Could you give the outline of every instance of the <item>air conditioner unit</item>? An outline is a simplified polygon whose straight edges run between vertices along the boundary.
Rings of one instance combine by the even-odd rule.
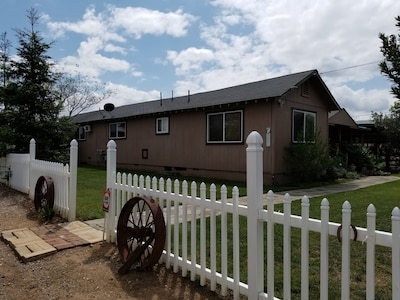
[[[85,132],[91,132],[92,130],[92,129],[91,125],[85,125],[84,128]]]

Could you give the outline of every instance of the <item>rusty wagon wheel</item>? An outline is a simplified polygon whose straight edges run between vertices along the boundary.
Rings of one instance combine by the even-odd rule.
[[[53,209],[54,203],[54,184],[52,178],[48,176],[41,176],[37,181],[35,188],[34,201],[34,203],[36,211],[40,211],[45,208],[48,209]]]
[[[119,270],[119,274],[124,274],[128,272],[131,267],[137,270],[144,270],[150,268],[157,263],[163,251],[166,237],[166,228],[162,210],[158,204],[154,199],[146,197],[135,197],[128,200],[122,209],[118,220],[117,231],[117,242],[121,260],[123,264]]]

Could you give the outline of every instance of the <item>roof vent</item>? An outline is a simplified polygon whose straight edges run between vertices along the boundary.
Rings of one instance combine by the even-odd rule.
[[[115,107],[114,104],[110,103],[106,103],[104,106],[104,110],[108,112],[109,112],[113,111]]]

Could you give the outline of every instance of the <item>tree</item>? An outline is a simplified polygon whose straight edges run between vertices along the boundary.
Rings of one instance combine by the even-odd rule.
[[[392,81],[391,92],[398,100],[391,107],[388,115],[384,115],[381,113],[372,112],[372,116],[376,128],[379,133],[378,135],[385,138],[385,142],[381,144],[381,151],[385,158],[387,170],[389,168],[391,157],[400,155],[400,73],[400,34],[393,34],[387,35],[380,32],[379,37],[381,40],[382,44],[380,49],[383,55],[384,59],[379,65],[382,74],[387,77]],[[400,16],[395,17],[396,23],[396,27],[400,28]]]
[[[1,81],[3,86],[5,86],[8,79],[8,77],[10,66],[10,56],[9,54],[11,46],[11,42],[7,39],[7,34],[8,33],[4,32],[0,35],[0,51],[1,77]]]
[[[400,99],[400,34],[394,35],[396,34],[386,35],[380,32],[379,37],[382,42],[381,51],[384,57],[384,59],[380,64],[381,73],[388,77],[393,83],[391,88],[391,92],[396,96],[396,98]],[[400,16],[394,18],[397,22],[396,26],[400,29]]]
[[[40,34],[36,29],[39,19],[36,9],[31,9],[26,13],[31,28],[22,30],[16,30],[19,45],[16,49],[17,59],[11,60],[9,76],[0,92],[0,100],[4,108],[0,114],[0,124],[2,128],[0,132],[0,139],[2,155],[11,150],[15,152],[27,152],[29,147],[29,140],[34,137],[38,145],[37,158],[54,159],[69,142],[75,130],[71,120],[59,117],[62,107],[59,95],[54,88],[60,74],[53,72],[53,64],[50,57],[47,53],[52,44],[45,42]]]
[[[56,84],[56,88],[60,94],[60,100],[64,108],[67,112],[70,117],[74,114],[77,114],[90,107],[94,105],[99,103],[112,95],[112,91],[106,90],[103,85],[97,82],[91,81],[89,78],[78,75],[74,76],[66,74],[63,74],[59,79]]]

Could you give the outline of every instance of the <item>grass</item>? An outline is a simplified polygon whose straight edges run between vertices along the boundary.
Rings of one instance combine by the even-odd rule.
[[[106,189],[106,172],[104,168],[98,168],[85,166],[78,168],[77,199],[77,218],[81,220],[86,220],[102,218],[104,217],[104,213],[102,209],[102,203],[104,190]],[[172,180],[179,180],[181,184],[184,179],[188,182],[189,195],[190,193],[190,186],[192,181],[197,182],[197,195],[200,196],[200,183],[205,182],[207,189],[207,197],[209,197],[209,188],[212,183],[216,184],[217,194],[223,184],[225,184],[227,188],[227,196],[228,198],[232,197],[232,189],[235,185],[239,188],[241,196],[246,194],[246,188],[245,183],[240,182],[217,180],[213,180],[195,177],[183,177],[176,174],[165,176],[158,173],[153,173],[141,171],[133,173],[132,171],[124,170],[118,170],[119,172],[123,172],[140,175],[160,178],[163,177],[166,181],[169,177]]]
[[[376,209],[376,224],[377,230],[391,232],[391,216],[393,208],[399,205],[400,182],[395,181],[353,191],[327,195],[330,205],[330,220],[337,223],[341,223],[343,202],[348,200],[352,207],[352,224],[358,227],[366,227],[366,215],[368,205],[372,203]],[[351,242],[351,291],[352,299],[365,299],[365,279],[366,243]],[[391,299],[391,248],[376,246],[376,279],[377,283],[375,299]],[[336,237],[330,237],[329,244],[329,299],[340,299],[341,246]],[[310,298],[314,299],[319,298],[319,259],[320,235],[316,233],[310,233]],[[292,230],[292,279],[293,291],[292,298],[298,298],[300,291],[301,270],[300,265],[301,260],[300,237],[300,229]],[[310,218],[320,219],[320,204],[323,197],[310,198]],[[276,279],[277,296],[282,298],[281,290],[283,286],[283,278]],[[292,214],[300,215],[301,206],[299,200],[292,205]],[[277,226],[275,243],[283,243],[279,240],[282,235],[282,226]],[[283,269],[282,257],[277,257],[276,270]],[[283,204],[276,205],[276,210],[283,210]],[[280,245],[276,245],[276,251],[282,249]]]
[[[81,220],[86,220],[102,218],[104,217],[104,213],[102,209],[102,203],[104,190],[106,189],[106,173],[105,169],[89,167],[79,167],[77,176],[77,210],[76,217]]]
[[[400,182],[396,181],[353,191],[327,195],[330,205],[330,220],[341,224],[342,208],[343,202],[347,200],[352,204],[352,224],[359,227],[366,227],[366,214],[368,205],[372,203],[376,206],[377,229],[391,232],[391,214],[394,207],[399,206]],[[101,207],[103,192],[105,188],[106,176],[105,170],[85,167],[78,168],[77,218],[81,219],[102,218],[104,214]],[[351,291],[352,299],[365,299],[365,268],[366,244],[358,242],[351,242]],[[377,246],[376,251],[376,299],[391,299],[391,248]],[[329,299],[340,299],[341,271],[341,246],[336,237],[331,237],[329,241]],[[299,299],[301,290],[301,267],[300,230],[292,228],[291,252],[292,256],[291,266],[292,278],[292,299]],[[319,299],[319,275],[320,271],[319,258],[320,237],[318,233],[310,232],[310,299]],[[283,245],[282,236],[283,229],[281,225],[275,225],[275,297],[283,298],[283,262],[282,249]],[[241,281],[247,282],[247,243],[241,242],[240,256],[241,260]],[[320,203],[323,197],[310,198],[310,218],[320,219]],[[241,241],[247,241],[247,235],[246,218],[240,217]],[[244,183],[227,183],[228,191],[236,184],[239,188],[241,196],[246,193]],[[301,205],[300,201],[294,201],[292,207],[292,214],[300,215]],[[289,190],[290,186],[276,188],[272,187],[264,187],[265,191],[271,188],[275,191],[280,190]],[[185,178],[189,184],[193,180],[199,183],[202,179],[196,178]],[[232,249],[231,244],[231,232],[228,232],[228,249]],[[283,205],[279,204],[275,206],[275,211],[283,211]],[[228,216],[228,228],[232,228],[231,216]],[[227,267],[231,276],[233,269],[231,265]],[[217,242],[217,254],[220,249],[220,242]],[[217,182],[217,191],[223,182]],[[196,227],[199,235],[199,219]],[[219,216],[216,225],[220,227]],[[172,179],[184,180],[177,176]],[[190,230],[187,238],[190,242]],[[157,174],[142,174],[153,176]],[[232,253],[228,253],[229,257],[232,257]],[[219,227],[216,232],[221,232]]]
[[[103,193],[106,188],[106,171],[104,167],[80,166],[78,170],[77,199],[77,218],[81,220],[88,220],[101,218],[105,217],[102,208]],[[187,180],[190,194],[190,185],[193,180],[197,183],[197,195],[199,195],[200,183],[204,181],[207,187],[207,197],[209,197],[209,187],[211,183],[215,183],[218,192],[223,184],[226,185],[229,199],[232,195],[232,189],[235,185],[239,188],[240,196],[245,196],[247,193],[246,184],[242,182],[229,181],[216,179],[209,179],[194,177],[184,177],[177,174],[165,175],[143,171],[139,171],[135,174],[153,177],[154,175],[158,178],[163,177],[165,179],[178,180],[182,183],[183,180]],[[264,191],[267,191],[271,189],[275,192],[300,188],[306,188],[328,184],[325,182],[318,182],[313,184],[301,185],[290,185],[268,186],[264,186]],[[128,170],[118,170],[120,173],[124,172],[128,173],[133,172]]]
[[[337,223],[341,223],[343,202],[347,200],[352,204],[352,224],[359,227],[366,227],[366,219],[367,207],[371,202],[375,205],[377,214],[376,221],[377,230],[391,232],[391,214],[394,207],[399,206],[398,194],[400,193],[400,182],[392,182],[348,192],[326,195],[330,203],[330,220]],[[352,299],[366,299],[366,293],[365,278],[366,244],[351,241],[351,271],[350,286]],[[376,292],[375,299],[391,299],[391,248],[376,246]],[[330,236],[329,241],[329,299],[341,299],[341,245],[335,236]],[[291,228],[291,299],[300,299],[301,287],[301,229]],[[310,299],[319,299],[320,253],[320,233],[310,232],[309,237],[310,241],[309,250],[309,287]],[[275,248],[275,296],[279,298],[283,297],[283,226],[276,223],[274,244]],[[245,217],[240,217],[240,276],[241,282],[247,282],[247,221]],[[320,204],[323,197],[310,198],[310,218],[320,219]],[[232,226],[231,215],[228,215],[228,246],[228,251],[232,249]],[[220,253],[221,248],[220,237],[220,217],[217,217],[217,239],[216,252]],[[301,207],[301,201],[294,201],[292,207],[292,214],[300,215]],[[229,276],[233,275],[233,267],[229,258],[228,267]],[[276,204],[275,211],[283,211],[283,204]],[[197,219],[197,237],[200,237],[200,221]],[[196,248],[197,261],[200,261],[200,251]],[[221,262],[217,256],[217,267],[220,272]],[[207,219],[207,236],[209,236],[209,219]],[[265,259],[265,278],[267,278],[267,263]],[[188,226],[188,241],[190,241],[190,226]],[[267,226],[265,222],[264,235],[267,231]],[[228,255],[231,259],[233,254],[229,251]],[[268,257],[265,252],[264,258]],[[207,240],[207,250],[209,245]]]

